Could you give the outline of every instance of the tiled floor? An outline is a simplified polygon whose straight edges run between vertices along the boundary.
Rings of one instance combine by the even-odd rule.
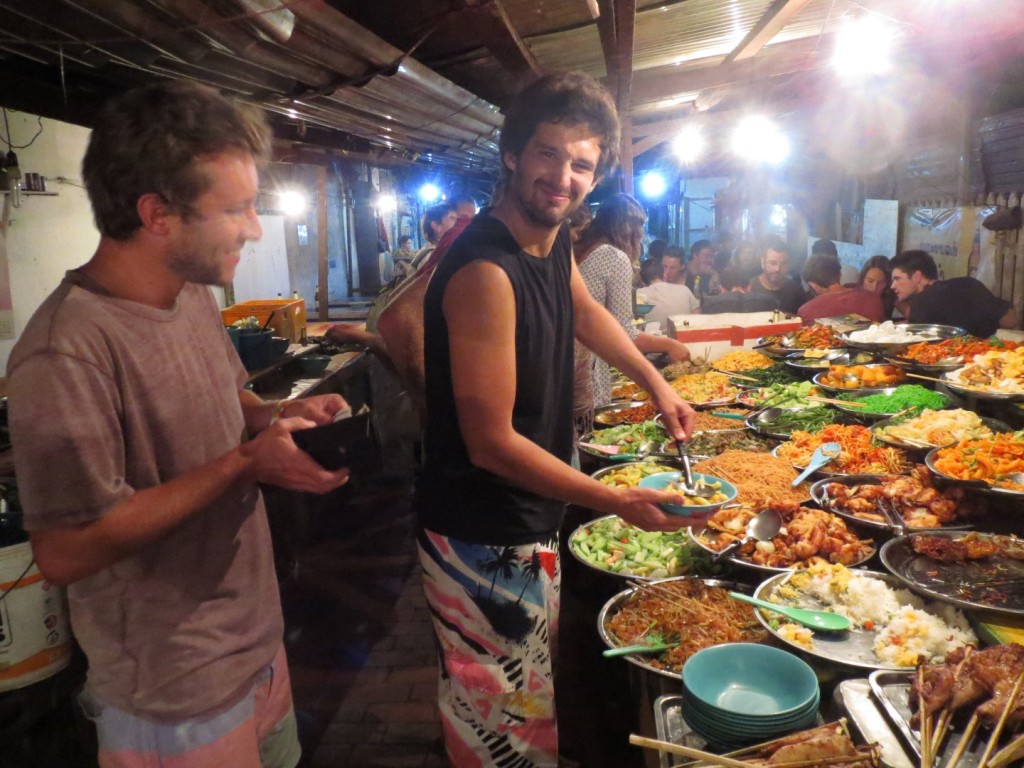
[[[447,766],[435,708],[436,666],[432,633],[413,542],[413,518],[410,511],[411,477],[384,477],[351,497],[319,525],[315,537],[299,551],[294,574],[282,586],[293,687],[305,755],[304,768]],[[620,587],[616,582],[595,581],[581,567],[564,558],[563,611],[558,687],[563,751],[581,766],[626,768],[643,764],[637,750],[627,745],[628,733],[633,729],[633,701],[625,663],[600,658],[601,645],[595,629],[596,613],[603,601]]]
[[[287,531],[275,530],[275,543],[285,543],[282,597],[295,703],[304,755],[301,768],[439,768],[447,765],[435,708],[436,667],[433,637],[414,548],[410,473],[392,472],[347,492],[342,500],[316,515],[293,515],[285,520]],[[638,750],[627,745],[629,731],[636,730],[634,696],[624,661],[603,659],[595,622],[600,605],[622,585],[589,571],[563,553],[562,618],[557,682],[561,743],[565,755],[584,768],[633,768],[644,764]],[[8,739],[0,753],[0,768],[95,768],[95,750],[88,724],[76,716],[67,690],[60,706],[16,744]],[[579,512],[569,525],[588,515]]]

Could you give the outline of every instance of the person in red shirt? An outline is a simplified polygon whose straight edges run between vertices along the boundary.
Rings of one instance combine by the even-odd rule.
[[[885,317],[884,310],[881,299],[877,294],[859,288],[843,286],[840,282],[841,268],[838,257],[829,253],[815,253],[810,256],[804,266],[802,276],[816,296],[798,308],[797,313],[806,325],[819,318],[855,314],[880,323]]]

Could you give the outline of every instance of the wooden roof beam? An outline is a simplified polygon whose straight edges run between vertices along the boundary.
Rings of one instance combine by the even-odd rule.
[[[471,11],[476,22],[473,27],[473,33],[475,40],[487,48],[510,74],[517,90],[545,73],[543,69],[514,27],[500,0],[463,0],[464,5]]]
[[[817,38],[806,38],[796,41],[777,44],[766,50],[755,60],[710,63],[694,68],[685,68],[674,65],[638,71],[632,81],[631,98],[634,104],[670,99],[680,94],[758,80],[813,69],[820,65],[821,51],[830,50],[830,46],[821,44]]]
[[[725,63],[749,59],[758,53],[768,42],[809,4],[812,0],[775,0],[737,46],[726,56]]]

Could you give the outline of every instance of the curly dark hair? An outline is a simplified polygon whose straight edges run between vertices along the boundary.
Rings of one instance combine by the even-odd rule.
[[[92,206],[97,227],[104,236],[117,240],[127,240],[142,226],[136,208],[139,197],[155,192],[187,217],[191,204],[214,183],[201,170],[198,163],[206,156],[228,151],[248,153],[261,165],[270,157],[270,130],[262,113],[255,108],[233,102],[208,87],[184,80],[165,82],[129,91],[107,102],[97,116],[82,165],[83,178]]]
[[[514,99],[507,112],[501,132],[499,148],[502,156],[509,153],[516,157],[523,151],[541,123],[564,124],[570,126],[585,125],[591,128],[600,141],[601,153],[595,176],[601,179],[613,171],[619,162],[620,125],[614,101],[608,91],[591,76],[576,72],[561,72],[543,76],[521,91]],[[506,177],[511,172],[502,161],[502,172]]]

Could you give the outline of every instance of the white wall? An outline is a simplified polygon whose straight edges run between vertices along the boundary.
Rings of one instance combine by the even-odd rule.
[[[85,128],[43,118],[41,133],[29,147],[15,150],[23,173],[40,173],[46,177],[48,191],[58,192],[57,196],[22,196],[20,207],[11,209],[10,222],[5,234],[0,236],[0,249],[6,248],[12,296],[15,340],[0,340],[0,365],[6,370],[7,359],[16,339],[39,304],[59,283],[66,270],[79,266],[91,256],[99,240],[85,192],[81,187],[80,166],[90,131]],[[16,146],[28,143],[40,126],[35,115],[7,110],[12,142]],[[57,177],[66,177],[67,183],[57,182]],[[0,146],[6,154],[7,147],[0,141]]]
[[[15,150],[23,173],[40,173],[47,178],[47,191],[58,192],[57,196],[22,196],[20,208],[11,208],[10,225],[0,237],[0,266],[5,251],[9,267],[15,339],[0,339],[0,376],[5,372],[10,352],[31,316],[44,299],[57,287],[67,270],[81,266],[92,256],[99,241],[87,195],[82,186],[81,165],[90,132],[87,128],[42,118],[43,131],[28,148]],[[250,265],[242,264],[236,278],[244,287],[245,298],[273,298],[280,292],[290,296],[287,260],[284,255],[283,225],[276,216],[260,216],[265,230],[273,235],[264,243],[247,245],[245,253]],[[37,116],[7,110],[12,142],[15,146],[29,143],[39,127]],[[281,251],[275,258],[269,258],[257,273],[253,262],[266,258],[268,248]],[[213,291],[220,306],[225,306],[223,289],[215,287]],[[0,140],[0,155],[6,154],[6,144]]]

